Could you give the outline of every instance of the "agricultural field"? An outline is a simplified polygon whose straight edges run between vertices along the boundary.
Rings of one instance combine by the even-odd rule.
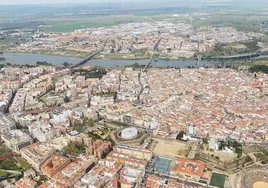
[[[145,18],[132,15],[120,15],[106,16],[102,16],[94,18],[77,19],[71,20],[69,20],[69,22],[67,17],[66,20],[62,19],[55,19],[55,21],[45,21],[46,26],[44,27],[39,27],[39,29],[45,32],[71,32],[78,29],[88,28],[103,27],[109,27],[115,25],[128,23],[141,22],[145,20],[143,19]]]

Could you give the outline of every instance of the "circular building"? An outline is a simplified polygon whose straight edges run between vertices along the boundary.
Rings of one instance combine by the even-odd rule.
[[[129,140],[134,139],[138,137],[138,130],[136,128],[132,127],[124,129],[123,129],[121,133],[121,135],[122,139]]]

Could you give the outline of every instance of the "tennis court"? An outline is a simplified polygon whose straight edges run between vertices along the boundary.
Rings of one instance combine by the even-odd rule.
[[[158,157],[154,165],[154,168],[158,171],[164,173],[168,173],[170,169],[170,165],[172,161],[171,159],[164,158]]]

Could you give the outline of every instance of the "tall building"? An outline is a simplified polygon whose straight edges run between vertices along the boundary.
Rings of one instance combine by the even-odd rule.
[[[196,134],[196,129],[197,129],[195,125],[191,124],[189,126],[188,124],[188,129],[187,130],[189,135],[193,135],[194,137]]]

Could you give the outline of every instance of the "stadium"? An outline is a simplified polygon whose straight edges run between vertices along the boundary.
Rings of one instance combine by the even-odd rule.
[[[268,172],[267,170],[263,170],[256,169],[252,170],[248,170],[242,177],[241,182],[241,188],[266,188],[268,184]]]

